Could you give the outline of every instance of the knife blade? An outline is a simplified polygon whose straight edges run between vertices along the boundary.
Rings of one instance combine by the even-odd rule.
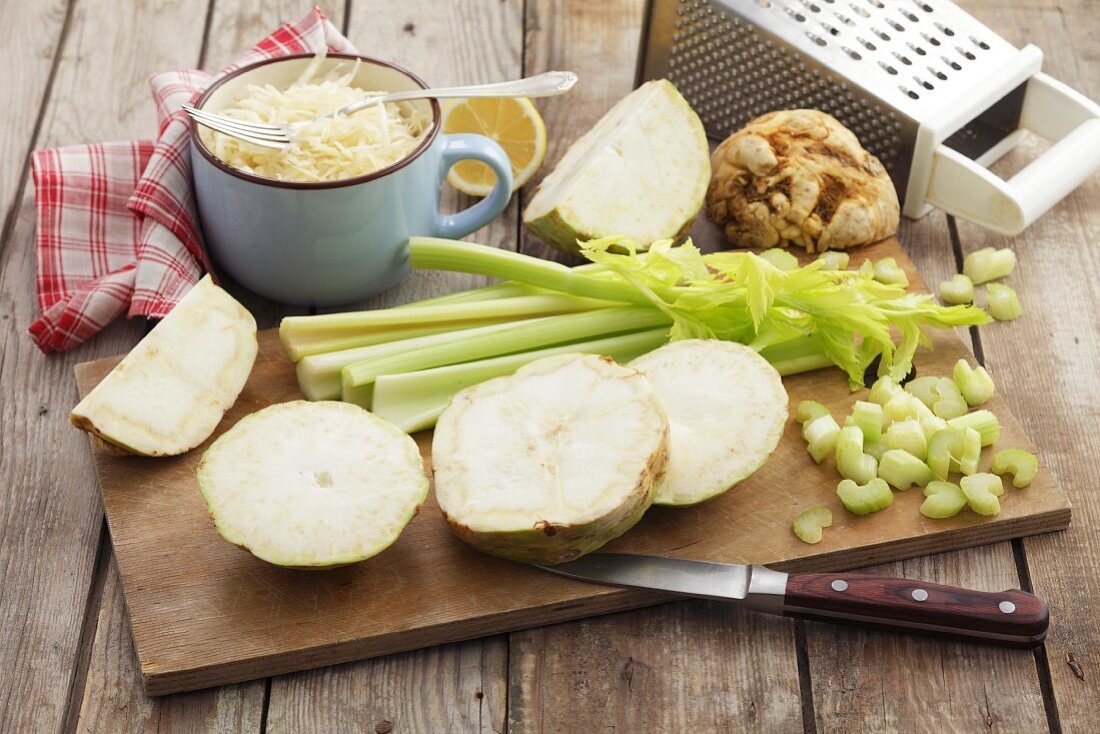
[[[757,565],[741,565],[648,555],[596,552],[566,563],[537,567],[565,577],[589,583],[669,593],[674,595],[742,603],[755,610],[786,616],[878,629],[933,635],[1006,646],[1030,648],[1039,645],[1045,637],[1049,621],[1049,610],[1040,598],[1017,588],[993,593],[920,581],[843,572],[788,574]]]

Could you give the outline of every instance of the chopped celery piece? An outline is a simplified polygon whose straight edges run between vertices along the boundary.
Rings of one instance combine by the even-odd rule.
[[[975,513],[986,516],[999,515],[1000,509],[999,496],[1003,495],[1004,490],[1001,478],[995,474],[981,473],[968,476],[964,476],[960,481],[960,487],[966,498],[968,504]]]
[[[981,436],[981,443],[983,447],[989,446],[996,442],[1000,435],[1000,426],[999,421],[993,413],[985,409],[981,409],[947,421],[948,426],[952,428],[973,428],[978,431]]]
[[[830,415],[829,409],[821,403],[811,400],[804,400],[799,403],[796,414],[796,420],[800,423],[805,424],[819,417],[823,416]]]
[[[886,420],[891,423],[902,421],[908,418],[916,417],[914,405],[918,400],[909,393],[902,390],[891,397],[883,407],[884,415]]]
[[[986,370],[981,366],[972,368],[964,359],[959,359],[954,367],[953,378],[967,404],[972,407],[984,404],[994,395],[995,387],[992,379]]]
[[[945,519],[953,517],[967,504],[966,496],[958,485],[947,481],[933,480],[924,488],[923,493],[926,498],[920,508],[921,514],[933,519]]]
[[[862,483],[869,482],[877,476],[877,459],[863,452],[864,440],[864,434],[857,426],[847,426],[842,429],[837,441],[836,450],[836,458],[838,471],[844,477]]]
[[[827,250],[819,255],[817,259],[823,263],[824,270],[842,270],[848,267],[850,259],[849,253],[841,251]]]
[[[1037,473],[1038,465],[1037,457],[1032,453],[1018,449],[1007,449],[997,452],[992,461],[990,471],[994,474],[1002,474],[1009,473],[1013,475],[1012,485],[1017,488],[1023,488],[1030,485]]]
[[[379,376],[375,382],[370,411],[410,433],[432,427],[453,396],[462,389],[495,377],[512,374],[521,367],[539,358],[571,353],[588,353],[608,356],[620,362],[626,362],[667,343],[667,327],[569,344],[412,372]]]
[[[816,507],[799,513],[793,520],[792,530],[799,539],[808,544],[818,544],[822,538],[822,528],[832,526],[832,511],[825,507]]]
[[[797,269],[799,265],[797,258],[785,249],[779,247],[775,247],[764,251],[760,253],[760,257],[782,271],[788,271]]]
[[[974,298],[974,285],[970,278],[963,274],[956,274],[949,280],[941,281],[939,293],[941,298],[945,303],[952,304],[969,304],[973,302]]]
[[[864,401],[856,401],[851,414],[846,418],[845,425],[858,427],[863,432],[865,443],[875,443],[881,441],[884,418],[883,408],[880,404]]]
[[[941,378],[934,376],[922,376],[914,379],[907,383],[904,389],[923,403],[928,408],[933,409],[935,401],[938,397],[938,383]]]
[[[804,423],[802,434],[807,443],[807,449],[816,464],[820,464],[835,451],[837,441],[842,430],[831,415],[825,414]]]
[[[930,413],[918,419],[926,440],[930,440],[934,434],[948,427],[946,421]]]
[[[873,271],[875,280],[881,283],[889,285],[908,286],[909,282],[905,273],[893,257],[888,257],[879,260],[874,263]]]
[[[847,510],[857,515],[866,515],[888,508],[893,502],[893,493],[886,482],[879,478],[873,478],[861,485],[851,479],[844,479],[838,484],[837,494]]]
[[[877,461],[880,461],[883,454],[887,451],[887,447],[884,441],[880,440],[879,441],[865,442],[864,449],[864,453],[872,457]]]
[[[991,283],[987,286],[988,306],[988,311],[997,321],[1008,321],[1016,319],[1023,314],[1016,292],[1009,286],[995,283]]]
[[[963,438],[960,446],[959,461],[959,472],[964,475],[972,475],[977,473],[982,448],[980,435],[974,428],[966,428],[963,432]]]
[[[964,258],[963,273],[976,285],[1008,276],[1013,270],[1016,264],[1016,257],[1013,251],[1007,248],[999,249],[988,247],[971,253]]]
[[[900,449],[892,449],[885,452],[880,459],[878,467],[878,476],[894,487],[900,490],[906,490],[913,484],[920,486],[927,485],[932,479],[931,470],[924,462],[905,451]]]
[[[557,345],[598,337],[644,330],[668,324],[669,320],[661,311],[637,306],[621,306],[593,311],[539,318],[488,327],[467,338],[428,345],[418,349],[387,353],[347,364],[340,371],[342,400],[369,408],[373,394],[373,383],[379,375],[404,373]],[[452,332],[460,336],[464,332]]]
[[[936,390],[936,399],[932,406],[932,410],[936,416],[946,420],[952,419],[967,414],[968,405],[958,387],[952,379],[946,378],[941,378],[937,381]]]
[[[887,428],[885,441],[888,449],[905,451],[919,460],[924,461],[927,454],[927,439],[919,421],[913,418],[910,418],[893,423]]]
[[[883,376],[878,378],[871,388],[868,398],[870,402],[885,406],[891,398],[902,392],[902,388],[889,376]]]
[[[950,472],[958,470],[958,461],[961,454],[964,432],[963,428],[953,428],[949,427],[934,434],[929,440],[927,455],[927,463],[935,479],[946,480]]]

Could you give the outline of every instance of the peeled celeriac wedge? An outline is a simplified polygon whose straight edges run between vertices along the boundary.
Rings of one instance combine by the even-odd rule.
[[[357,406],[331,401],[295,401],[270,406],[246,417],[217,439],[203,455],[196,475],[215,528],[228,541],[273,564],[304,569],[330,568],[368,559],[391,545],[416,513],[430,486],[415,442],[397,427]]]
[[[668,468],[658,483],[654,504],[682,506],[697,504],[723,493],[756,471],[776,449],[788,416],[788,397],[778,372],[751,348],[737,343],[714,340],[687,339],[671,343],[632,361],[631,366],[642,371],[651,382],[667,411],[671,428],[671,446]]]
[[[669,425],[661,400],[641,372],[595,355],[570,354],[543,358],[522,367],[512,375],[492,379],[458,392],[438,419],[431,449],[437,501],[456,535],[476,549],[493,555],[529,563],[558,563],[577,558],[629,530],[651,505],[656,483],[667,462]]]
[[[711,173],[710,155],[704,128],[698,116],[669,80],[662,80],[649,81],[619,101],[594,127],[573,143],[552,172],[541,182],[523,213],[523,221],[539,238],[566,252],[578,253],[578,240],[590,240],[613,235],[629,236],[644,248],[654,241],[681,236],[689,230],[703,204]]]
[[[193,448],[210,436],[226,411],[234,403],[250,373],[257,353],[256,324],[250,313],[206,275],[194,286],[172,311],[71,411],[71,423],[126,452],[149,456],[179,455]]]

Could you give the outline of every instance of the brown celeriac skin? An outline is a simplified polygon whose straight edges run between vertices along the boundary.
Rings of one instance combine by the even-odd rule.
[[[763,248],[796,244],[809,252],[848,248],[876,242],[892,235],[897,229],[900,211],[897,194],[889,175],[878,159],[862,147],[855,135],[833,117],[817,110],[802,109],[773,112],[757,118],[722,142],[712,154],[712,177],[705,201],[708,217],[721,227],[732,245]]]

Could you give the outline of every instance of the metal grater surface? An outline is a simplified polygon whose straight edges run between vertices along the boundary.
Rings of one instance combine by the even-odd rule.
[[[919,124],[973,92],[1018,50],[947,0],[652,0],[640,71],[644,78],[667,76],[693,105],[711,136],[723,139],[754,117],[776,109],[813,107],[837,116],[884,163],[901,191],[907,178]],[[996,142],[991,131],[988,140],[969,141],[976,151]]]

